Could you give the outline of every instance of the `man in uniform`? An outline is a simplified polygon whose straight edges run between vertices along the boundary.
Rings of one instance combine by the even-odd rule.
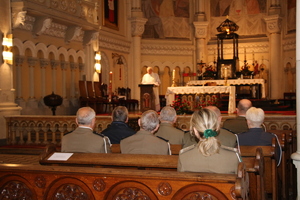
[[[245,115],[247,111],[251,106],[252,108],[252,103],[250,100],[246,99],[241,99],[243,100],[240,100],[236,109],[237,115],[237,117],[232,119],[228,119],[224,121],[223,125],[223,129],[224,128],[236,134],[247,131],[248,130],[248,126],[245,117]]]
[[[105,136],[92,132],[95,125],[95,116],[96,116],[95,112],[92,108],[88,107],[81,107],[77,112],[76,118],[76,122],[78,126],[75,130],[64,135],[62,139],[61,152],[71,152],[94,153],[111,153],[110,147],[110,143],[109,139]]]
[[[161,123],[159,128],[155,135],[163,138],[169,141],[170,144],[178,144],[182,145],[183,143],[184,132],[183,131],[178,129],[173,126],[177,119],[177,115],[175,110],[173,107],[167,106],[163,108],[160,113],[160,119]]]
[[[139,127],[140,125],[140,130],[135,134],[122,140],[121,141],[120,143],[121,153],[126,154],[152,154],[165,155],[169,155],[171,154],[170,147],[169,143],[163,139],[154,136],[154,134],[157,130],[159,127],[159,123],[158,114],[153,110],[148,110],[143,113],[141,117],[138,121]]]
[[[112,144],[120,144],[120,141],[123,139],[136,133],[133,129],[126,124],[128,121],[128,111],[126,107],[124,106],[117,106],[112,112],[112,122],[109,127],[103,130],[102,133],[103,135],[107,136]]]

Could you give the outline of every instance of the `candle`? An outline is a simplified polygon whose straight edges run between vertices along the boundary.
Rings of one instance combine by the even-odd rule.
[[[112,81],[112,71],[110,71],[109,76],[109,83],[113,82]]]
[[[112,71],[110,71],[109,76],[109,101],[111,101],[112,97]]]
[[[224,70],[224,78],[226,79],[228,76],[227,67],[225,67]]]
[[[246,48],[244,48],[244,60],[246,60]]]
[[[173,69],[172,76],[173,80],[175,80],[175,69]]]

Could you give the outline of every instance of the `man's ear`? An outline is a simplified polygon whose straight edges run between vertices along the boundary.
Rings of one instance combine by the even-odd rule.
[[[159,128],[160,124],[157,124],[156,128],[150,133],[155,133]]]
[[[78,126],[78,120],[79,119],[75,118],[75,121]]]
[[[128,116],[125,121],[126,124],[128,121]]]
[[[138,120],[138,125],[141,126],[140,117]]]

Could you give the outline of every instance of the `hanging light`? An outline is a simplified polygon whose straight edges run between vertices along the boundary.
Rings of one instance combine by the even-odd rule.
[[[9,37],[4,37],[2,42],[3,50],[2,54],[4,62],[10,64],[12,64],[13,56],[13,52],[12,54],[11,47],[13,46],[12,39],[11,37],[7,38]]]
[[[95,55],[95,63],[94,68],[95,66],[95,71],[100,74],[101,72],[101,66],[100,62],[101,60],[101,56],[100,52],[96,52]]]

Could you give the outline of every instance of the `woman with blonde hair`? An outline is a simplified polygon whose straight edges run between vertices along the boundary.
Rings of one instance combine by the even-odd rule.
[[[177,171],[198,172],[228,173],[236,173],[238,164],[241,160],[239,155],[237,149],[229,147],[223,146],[221,144],[216,138],[218,131],[220,127],[220,123],[216,114],[212,111],[205,108],[194,112],[191,117],[190,124],[190,128],[191,134],[195,135],[199,139],[198,143],[185,148],[180,151]]]

